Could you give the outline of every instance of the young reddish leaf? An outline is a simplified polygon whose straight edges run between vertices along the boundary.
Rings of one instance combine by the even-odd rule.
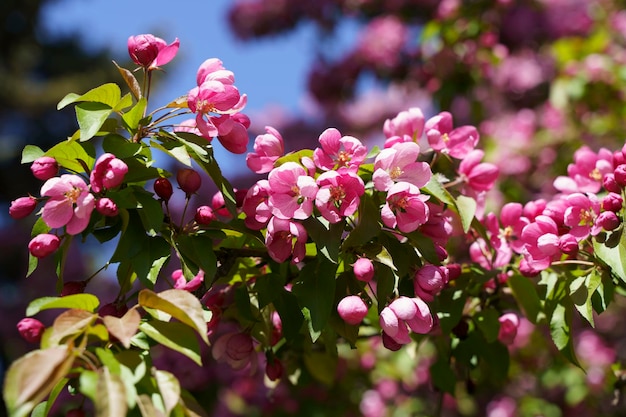
[[[145,394],[140,394],[137,399],[137,404],[142,416],[145,417],[165,417],[165,414],[160,410],[156,408],[149,396]]]
[[[138,302],[140,306],[154,309],[162,311],[191,327],[196,331],[207,345],[209,344],[207,334],[207,327],[202,306],[199,300],[193,295],[187,291],[175,289],[167,290],[157,294],[150,290],[145,289],[139,292]]]
[[[56,318],[51,329],[51,333],[45,339],[47,346],[55,346],[60,344],[66,337],[78,334],[84,331],[86,327],[90,325],[97,317],[97,315],[84,310],[76,309],[72,309],[64,312]]]
[[[124,347],[128,349],[132,338],[137,332],[141,319],[140,315],[136,309],[132,308],[120,318],[112,316],[107,316],[103,317],[103,321],[108,331],[122,343]]]
[[[127,69],[120,67],[114,60],[113,63],[117,68],[136,100],[142,99],[142,94],[140,85],[133,73]]]
[[[28,415],[34,407],[46,397],[71,368],[74,358],[73,352],[64,346],[37,350],[31,352],[13,362],[9,368],[5,376],[3,397],[10,415],[16,417],[20,417]]]
[[[99,372],[97,387],[97,394],[94,402],[95,408],[95,417],[114,417],[125,416],[128,410],[126,398],[126,394],[124,384],[119,376],[111,373],[107,367],[103,367]]]
[[[181,388],[178,379],[172,374],[168,372],[160,370],[155,370],[154,375],[165,406],[165,414],[169,415],[179,402],[181,393]]]

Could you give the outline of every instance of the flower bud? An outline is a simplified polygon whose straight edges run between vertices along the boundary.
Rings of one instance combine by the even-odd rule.
[[[558,238],[558,246],[561,251],[565,254],[570,255],[575,255],[579,249],[578,240],[572,235],[568,233],[563,235]]]
[[[31,254],[32,255],[38,258],[43,258],[55,252],[59,248],[60,244],[60,240],[57,235],[51,234],[40,234],[36,236],[29,242],[28,247]]]
[[[199,224],[203,225],[207,225],[217,219],[217,217],[211,207],[205,205],[197,208],[195,216],[195,221]]]
[[[353,265],[353,271],[357,279],[364,282],[369,282],[373,279],[374,275],[374,266],[372,261],[368,258],[363,257],[358,259]]]
[[[619,184],[617,182],[613,173],[607,173],[603,178],[603,186],[607,191],[618,194],[621,193],[621,188]]]
[[[382,338],[383,346],[386,348],[391,351],[398,351],[403,345],[399,343],[392,338],[384,332],[382,334]]]
[[[24,318],[17,323],[17,329],[21,336],[27,341],[33,343],[38,343],[41,339],[43,333],[46,327],[40,321],[33,318]]]
[[[91,188],[94,192],[98,193],[105,189],[111,189],[121,185],[128,170],[127,164],[110,153],[106,153],[99,157],[95,164],[95,168],[91,171],[90,178]]]
[[[437,295],[444,287],[448,281],[448,270],[444,267],[440,267],[430,264],[425,265],[417,271],[414,277],[414,290],[416,295],[426,301],[433,301],[435,295]]]
[[[621,164],[616,167],[613,173],[616,182],[619,186],[624,187],[626,186],[626,164]]]
[[[342,299],[337,306],[337,310],[342,319],[347,323],[352,325],[356,325],[360,323],[367,314],[368,308],[364,301],[359,297],[359,296],[354,295],[348,296]]]
[[[273,360],[267,362],[266,367],[266,375],[271,381],[275,381],[281,378],[283,374],[283,366],[281,362],[277,358],[273,358]]]
[[[19,219],[24,218],[31,214],[35,209],[37,204],[37,200],[33,197],[29,196],[30,197],[21,197],[16,199],[12,201],[9,208],[9,212],[10,216],[14,219]]]
[[[149,34],[143,34],[129,37],[127,44],[129,54],[132,60],[138,65],[148,69],[153,69],[169,62],[174,58],[178,51],[179,47],[179,41],[177,37],[174,42],[169,45],[162,39]]]
[[[604,211],[597,217],[595,223],[603,229],[607,231],[611,231],[616,229],[621,223],[620,219],[618,217],[615,212],[611,211]]]
[[[177,176],[177,181],[180,188],[189,196],[197,192],[201,185],[201,176],[194,170],[190,168],[186,168],[178,171]]]
[[[171,182],[166,178],[161,177],[156,179],[154,183],[154,190],[157,196],[166,202],[168,202],[173,194],[173,188]]]
[[[57,175],[59,169],[59,165],[55,159],[51,157],[45,156],[38,158],[31,164],[31,171],[36,178],[45,181]]]
[[[87,281],[69,281],[64,283],[60,295],[64,296],[83,293],[87,284]]]
[[[120,318],[125,315],[128,311],[128,307],[126,305],[118,303],[109,303],[104,305],[98,310],[98,314],[102,317],[107,316],[112,316]]]
[[[108,217],[113,217],[118,215],[118,208],[115,202],[109,198],[101,198],[96,201],[96,210],[101,214]]]
[[[519,319],[517,315],[513,313],[506,313],[499,318],[500,326],[498,336],[498,340],[502,343],[507,345],[511,345],[514,341],[516,336],[519,325]]]
[[[607,211],[617,212],[621,210],[623,206],[623,199],[620,194],[611,192],[603,198],[602,203],[602,208]]]

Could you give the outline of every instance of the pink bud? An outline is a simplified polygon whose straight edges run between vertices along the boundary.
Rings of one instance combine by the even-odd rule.
[[[353,265],[353,271],[357,279],[364,282],[369,282],[373,279],[374,275],[374,266],[372,261],[368,258],[363,257],[358,259]]]
[[[9,209],[9,213],[12,218],[16,219],[20,219],[26,217],[32,213],[36,207],[37,201],[34,197],[28,196],[30,197],[21,197],[11,202]]]
[[[352,325],[356,325],[360,323],[367,314],[368,308],[364,301],[359,297],[359,296],[354,295],[343,298],[338,304],[337,310],[342,319],[347,323]]]
[[[222,192],[219,191],[213,195],[211,204],[214,211],[220,216],[229,218],[231,216],[226,206],[225,200]]]
[[[604,176],[602,180],[603,184],[603,186],[607,191],[615,193],[621,193],[621,187],[617,182],[613,173],[609,173]]]
[[[616,167],[613,174],[616,182],[619,186],[624,187],[626,186],[626,164],[623,164]]]
[[[595,222],[598,226],[607,231],[611,231],[616,229],[621,223],[621,222],[617,215],[612,211],[604,211],[597,217]]]
[[[136,64],[146,68],[152,69],[168,63],[174,58],[178,51],[180,42],[177,37],[171,44],[167,45],[163,39],[154,36],[150,34],[143,34],[129,37],[127,44],[130,57]]]
[[[568,233],[563,235],[558,238],[558,244],[559,248],[564,254],[573,255],[577,253],[579,248],[578,241],[573,235]]]
[[[173,194],[173,188],[171,182],[166,178],[161,177],[156,179],[154,183],[154,190],[158,197],[167,202],[168,202]]]
[[[190,168],[186,168],[178,171],[177,176],[177,181],[180,188],[189,196],[197,192],[201,185],[202,180],[200,175],[194,170]]]
[[[31,171],[36,178],[45,181],[57,175],[59,167],[58,163],[55,159],[51,157],[45,156],[38,158],[32,163],[31,167]]]
[[[618,212],[622,209],[623,205],[623,199],[620,194],[611,192],[603,198],[602,203],[602,209],[609,211]]]
[[[43,258],[55,252],[59,248],[60,244],[60,240],[57,235],[44,233],[36,236],[29,242],[28,246],[30,253],[34,256],[38,258]]]
[[[95,164],[94,168],[91,172],[90,176],[91,190],[97,193],[102,192],[102,189],[111,189],[121,185],[125,176],[128,171],[128,165],[111,153],[106,153],[99,157]]]
[[[504,344],[509,345],[513,343],[515,339],[519,325],[519,319],[517,315],[513,313],[506,313],[499,318],[500,326],[498,337],[498,340]]]
[[[448,273],[447,269],[433,265],[432,264],[425,265],[417,271],[414,277],[414,290],[416,295],[426,301],[433,301],[435,295],[437,295],[445,286],[448,280]]]
[[[17,323],[17,329],[21,336],[27,341],[33,343],[38,343],[41,339],[43,333],[46,327],[38,320],[31,318],[24,318]]]
[[[212,208],[208,206],[204,205],[197,208],[195,216],[195,221],[199,224],[203,225],[207,225],[216,220],[217,218]]]
[[[108,217],[113,217],[118,215],[118,208],[115,202],[109,198],[101,198],[96,201],[96,210],[101,214]]]
[[[266,375],[271,381],[275,381],[281,378],[283,374],[283,366],[281,362],[277,358],[273,358],[273,360],[267,362],[266,367]]]
[[[402,346],[402,344],[401,344],[396,341],[390,336],[387,333],[383,332],[382,335],[382,340],[384,347],[391,351],[398,351]]]

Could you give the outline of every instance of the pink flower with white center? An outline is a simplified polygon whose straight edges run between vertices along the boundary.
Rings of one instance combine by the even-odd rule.
[[[283,219],[306,219],[312,214],[314,201],[318,191],[318,186],[314,178],[308,176],[302,166],[294,162],[288,162],[270,171],[268,176],[270,197],[269,202],[272,208],[273,215]]]
[[[514,313],[504,313],[499,319],[500,326],[498,336],[498,340],[505,345],[509,345],[513,344],[517,335],[517,331],[520,324],[519,317]]]
[[[255,138],[254,145],[254,152],[248,154],[246,158],[247,165],[254,173],[261,174],[269,172],[274,168],[274,162],[285,153],[283,138],[277,130],[269,126],[265,126],[266,134],[259,135]]]
[[[358,325],[363,319],[367,315],[368,307],[361,297],[354,295],[343,297],[343,299],[337,304],[337,310],[341,318],[347,323],[351,325]]]
[[[332,128],[327,128],[319,137],[319,142],[322,148],[315,148],[313,156],[314,162],[317,167],[326,171],[336,169],[342,167],[357,167],[363,162],[367,155],[367,148],[357,138],[350,136],[342,136],[338,129]]]
[[[473,126],[466,125],[453,129],[452,115],[448,112],[444,111],[426,121],[424,128],[428,141],[433,150],[446,154],[458,159],[462,159],[475,149],[480,137],[477,129]]]
[[[180,42],[177,38],[169,45],[162,39],[149,34],[141,34],[143,35],[132,36],[128,38],[127,46],[130,57],[136,64],[147,69],[152,70],[168,63],[174,58],[178,51]]]
[[[484,156],[484,151],[476,149],[467,154],[461,162],[459,166],[458,171],[460,178],[468,187],[477,192],[488,191],[493,187],[499,174],[499,171],[496,165],[489,163],[481,162]]]
[[[429,197],[421,194],[418,187],[412,184],[405,182],[398,182],[391,186],[388,191],[386,199],[386,203],[381,210],[381,218],[384,224],[388,227],[393,228],[397,227],[401,232],[408,233],[414,231],[421,225],[427,222],[429,215],[429,209],[425,202]]]
[[[215,121],[216,115],[228,115],[236,113],[242,110],[246,103],[247,99],[246,95],[241,95],[235,86],[215,80],[208,80],[188,92],[187,99],[187,103],[190,110],[196,114],[196,126],[204,138],[212,138],[221,135],[229,134],[230,130],[225,131],[223,127],[221,132],[219,131]]]
[[[90,178],[91,190],[97,194],[105,189],[111,189],[120,185],[123,181],[125,176],[128,171],[128,166],[122,160],[117,158],[112,153],[106,153],[99,157],[95,164],[95,168],[91,171]]]
[[[240,370],[249,365],[256,370],[257,362],[257,357],[252,337],[248,333],[232,332],[223,335],[218,338],[213,345],[212,350],[212,355],[215,360],[219,362],[224,362],[228,364],[235,370]]]
[[[315,198],[315,204],[324,218],[331,223],[337,223],[345,217],[350,216],[355,213],[358,208],[360,202],[360,198],[364,193],[365,190],[363,180],[353,172],[345,168],[341,168],[337,171],[328,171],[322,174],[317,178],[317,182],[319,189]]]
[[[268,250],[269,255],[277,262],[285,262],[290,256],[293,263],[297,263],[303,260],[306,254],[306,242],[308,238],[307,232],[302,224],[288,220],[272,217],[268,223],[265,244]]]
[[[558,227],[555,221],[550,217],[544,215],[540,215],[535,218],[534,222],[526,226],[522,231],[521,239],[524,244],[524,254],[527,265],[535,271],[539,271],[547,269],[553,261],[559,258],[561,254],[560,243],[562,239],[568,239],[559,237]]]
[[[202,284],[204,280],[204,271],[200,270],[191,280],[187,281],[181,269],[176,269],[171,275],[174,282],[174,288],[183,290],[191,292],[197,290]]]
[[[555,179],[553,184],[556,189],[564,193],[569,194],[577,192],[584,193],[595,193],[599,192],[603,184],[603,178],[608,174],[613,173],[613,154],[608,150],[603,148],[596,153],[586,146],[583,146],[574,153],[574,162],[568,165],[568,176],[560,176]]]
[[[397,343],[403,345],[411,342],[409,330],[419,334],[425,334],[429,333],[433,326],[434,322],[433,317],[427,304],[420,298],[412,298],[400,296],[381,311],[379,318],[380,325],[384,333]]]
[[[42,210],[42,219],[50,228],[57,228],[66,226],[66,232],[71,235],[81,233],[87,226],[89,222],[91,214],[95,206],[95,197],[90,193],[87,185],[82,178],[76,175],[64,174],[59,177],[55,177],[50,179],[44,183],[41,189],[41,195],[48,198]]]
[[[383,149],[377,156],[374,163],[374,173],[372,178],[376,189],[380,191],[387,191],[395,182],[407,182],[419,187],[423,187],[430,181],[432,174],[430,167],[426,162],[417,161],[420,152],[420,148],[418,144],[413,142],[398,143],[389,148]]]
[[[496,221],[496,227],[490,228],[492,235],[504,239],[516,253],[521,254],[523,251],[523,244],[520,239],[523,228],[530,223],[529,219],[523,216],[524,208],[521,204],[512,202],[504,205],[500,212],[500,226],[498,227]],[[488,224],[491,220],[487,220]]]
[[[417,141],[421,136],[423,132],[425,123],[425,119],[421,109],[416,107],[412,107],[407,110],[399,112],[395,118],[385,120],[383,127],[383,131],[386,138],[390,138],[394,136],[408,136],[412,138],[412,140]]]
[[[427,264],[423,266],[415,273],[413,282],[415,294],[422,299],[427,302],[433,301],[435,296],[443,289],[449,280],[449,274],[447,268],[444,266],[438,266],[430,264]]]
[[[587,195],[580,193],[574,193],[567,196],[565,200],[567,205],[564,215],[564,224],[570,227],[569,233],[581,240],[589,236],[596,219],[600,211],[600,202],[594,194]]]
[[[247,227],[253,230],[261,230],[266,226],[272,216],[272,210],[269,201],[269,181],[262,179],[249,188],[244,199],[242,210],[246,216],[244,222]]]

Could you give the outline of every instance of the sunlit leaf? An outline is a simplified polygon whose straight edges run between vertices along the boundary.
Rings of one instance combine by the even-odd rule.
[[[113,63],[117,68],[130,90],[136,100],[139,100],[142,96],[141,88],[136,78],[132,72],[127,69],[120,67],[114,60]]]
[[[118,85],[114,83],[107,83],[94,88],[83,95],[79,95],[74,93],[67,94],[57,105],[57,110],[60,110],[70,104],[77,102],[94,102],[104,104],[112,108],[121,100],[121,91]]]
[[[181,389],[179,381],[172,373],[160,370],[154,370],[154,375],[159,390],[165,406],[165,414],[168,415],[180,401]]]
[[[473,198],[462,195],[457,197],[456,204],[461,221],[464,232],[466,233],[468,232],[475,215],[477,207],[477,203]]]
[[[207,324],[205,320],[202,306],[199,300],[193,295],[187,291],[176,289],[172,289],[157,293],[147,289],[140,291],[138,298],[138,305],[163,311],[195,330],[202,339],[208,344],[207,331]]]
[[[626,283],[626,233],[622,233],[618,245],[614,247],[610,247],[593,239],[594,255],[608,266],[610,267],[612,273],[624,283]]]
[[[335,356],[327,353],[314,351],[305,354],[304,358],[304,362],[307,369],[315,379],[323,383],[328,386],[330,386],[335,382],[337,365],[338,358]]]
[[[95,162],[95,158],[87,153],[84,147],[76,141],[62,141],[48,150],[45,154],[45,156],[54,157],[61,166],[70,171],[81,173],[86,172],[83,164],[88,167],[92,167]]]
[[[26,145],[22,152],[22,156],[21,161],[22,164],[30,163],[34,161],[38,158],[44,155],[44,151],[37,146],[33,145]]]
[[[140,394],[137,399],[137,404],[142,416],[145,417],[165,417],[165,414],[160,410],[156,408],[149,396],[145,394]]]
[[[144,322],[140,324],[140,330],[152,339],[162,345],[180,353],[186,356],[200,366],[202,365],[200,347],[197,336],[192,329],[183,323],[175,322],[149,321],[151,322]]]
[[[64,338],[84,332],[87,326],[91,325],[97,317],[97,315],[89,311],[78,309],[70,309],[60,314],[53,322],[51,333],[47,339],[48,346],[55,346],[62,342]]]
[[[103,321],[108,331],[120,341],[125,348],[129,348],[132,337],[137,333],[141,319],[140,315],[136,309],[132,308],[120,318],[113,316],[107,316],[103,317]]]
[[[525,317],[529,319],[532,323],[537,324],[537,321],[542,310],[541,302],[537,293],[537,291],[534,285],[529,278],[516,274],[514,274],[507,279],[507,284],[511,289],[515,298],[525,313]]]
[[[86,141],[90,139],[100,132],[100,130],[109,116],[110,116],[113,110],[108,106],[104,104],[93,102],[85,102],[76,105],[75,109],[80,132],[80,141]]]
[[[114,374],[106,367],[99,369],[99,375],[97,385],[97,389],[98,395],[94,398],[95,412],[95,417],[116,417],[125,416],[128,410],[125,388],[120,376]]]
[[[32,316],[43,310],[58,308],[78,309],[90,312],[94,312],[99,305],[99,300],[94,294],[82,293],[80,294],[74,294],[62,297],[44,297],[33,300],[28,306],[26,312],[26,316]]]

